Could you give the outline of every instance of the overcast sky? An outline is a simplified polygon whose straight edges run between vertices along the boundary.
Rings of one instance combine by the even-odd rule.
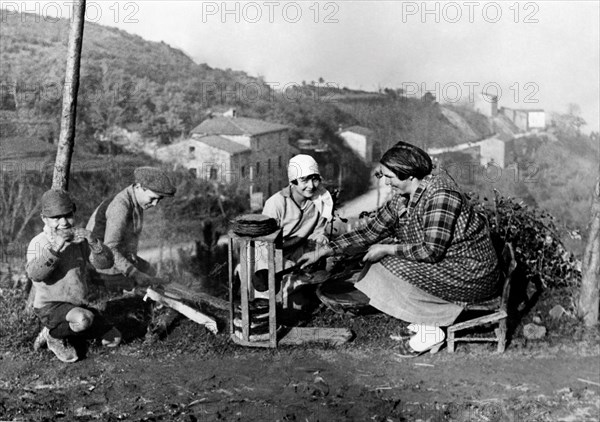
[[[162,41],[182,50],[198,63],[206,63],[212,67],[242,70],[254,76],[261,75],[276,88],[322,78],[329,84],[376,91],[379,87],[404,88],[410,96],[422,88],[433,91],[439,101],[468,100],[470,92],[479,92],[485,87],[488,92],[500,94],[500,106],[524,108],[542,108],[549,111],[565,112],[569,103],[578,104],[588,125],[585,129],[598,131],[600,110],[600,9],[598,1],[572,1],[500,2],[478,1],[439,2],[381,1],[261,1],[251,2],[173,1],[88,1],[87,20],[116,27],[154,41]],[[5,9],[9,3],[50,17],[60,10],[63,16],[68,16],[67,0],[54,2],[1,2]]]

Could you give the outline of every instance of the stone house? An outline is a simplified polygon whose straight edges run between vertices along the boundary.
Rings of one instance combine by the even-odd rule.
[[[248,186],[251,196],[261,193],[264,200],[287,184],[287,162],[290,157],[290,148],[288,140],[288,126],[244,117],[238,117],[233,113],[229,116],[222,115],[208,118],[191,131],[191,138],[160,149],[155,153],[159,160],[175,162],[187,168],[199,178],[225,183],[237,182]]]
[[[480,150],[479,156],[481,165],[494,165],[501,168],[505,168],[514,162],[514,138],[496,135],[478,142]]]
[[[483,92],[475,95],[473,99],[473,110],[488,117],[495,117],[498,113],[498,96]]]
[[[500,108],[500,113],[505,116],[518,127],[520,131],[525,132],[540,130],[544,129],[546,126],[545,112],[541,109],[514,109],[503,107]]]
[[[450,153],[459,152],[463,154],[469,155],[473,158],[473,162],[478,161],[480,165],[485,166],[491,165],[501,168],[505,168],[514,162],[514,156],[515,152],[514,145],[514,138],[512,135],[496,134],[488,138],[475,142],[468,142],[450,147],[438,148],[428,148],[427,153],[432,157],[438,157]]]
[[[362,158],[366,164],[370,164],[373,160],[373,154],[374,132],[368,128],[355,125],[357,126],[352,126],[345,129],[339,128],[338,134],[352,150]]]

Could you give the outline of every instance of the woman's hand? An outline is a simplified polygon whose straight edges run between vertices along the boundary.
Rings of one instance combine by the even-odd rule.
[[[388,255],[394,255],[396,252],[396,245],[392,244],[375,244],[370,246],[367,252],[363,258],[363,261],[376,262],[380,260],[384,257]]]
[[[317,245],[316,250],[304,253],[296,262],[301,265],[301,270],[308,266],[313,264],[321,258],[327,256],[333,255],[333,249],[326,245]]]
[[[309,240],[314,242],[319,245],[324,245],[328,243],[329,241],[328,237],[326,235],[322,234],[314,234],[308,237]]]

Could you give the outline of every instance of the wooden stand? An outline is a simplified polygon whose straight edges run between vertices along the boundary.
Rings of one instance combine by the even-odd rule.
[[[230,336],[233,341],[241,345],[257,347],[268,347],[273,348],[277,347],[276,294],[275,273],[282,270],[282,246],[281,229],[269,235],[256,237],[240,236],[232,232],[229,233],[229,280]],[[268,265],[269,327],[268,338],[264,335],[251,335],[250,330],[251,322],[249,308],[250,289],[252,288],[252,276],[255,271],[255,242],[265,242],[266,248]],[[240,254],[240,296],[242,327],[241,333],[237,333],[234,324],[235,311],[234,284],[234,248],[239,248]]]
[[[517,265],[512,244],[506,243],[499,258],[502,266],[503,286],[502,295],[498,298],[489,302],[480,304],[469,305],[465,307],[465,311],[484,311],[488,314],[449,326],[447,330],[447,338],[448,352],[452,354],[455,350],[455,343],[460,341],[467,342],[497,342],[497,352],[502,354],[505,350],[507,332],[508,302],[511,286],[512,277]],[[498,324],[498,327],[494,329],[494,336],[481,338],[470,336],[458,337],[457,332],[467,329],[482,326],[489,324]]]

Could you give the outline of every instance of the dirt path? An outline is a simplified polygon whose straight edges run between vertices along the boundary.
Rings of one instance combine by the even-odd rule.
[[[541,352],[508,349],[504,355],[498,355],[483,349],[478,352],[449,354],[445,351],[412,359],[402,359],[395,356],[393,350],[366,351],[350,345],[337,349],[306,349],[250,350],[234,346],[224,355],[181,352],[174,349],[164,352],[139,343],[133,343],[115,350],[93,349],[87,359],[73,364],[64,364],[52,358],[47,351],[25,359],[8,353],[0,356],[0,420],[32,420],[231,421],[427,421],[597,421],[600,409],[600,364],[597,347],[559,347]]]

